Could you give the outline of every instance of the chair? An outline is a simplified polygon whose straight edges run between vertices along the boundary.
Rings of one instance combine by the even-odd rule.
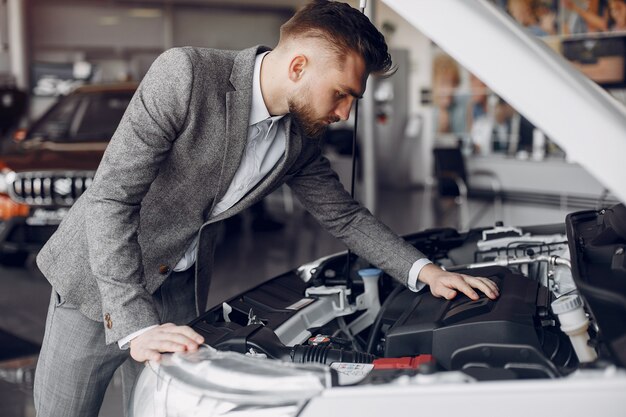
[[[455,203],[459,206],[459,228],[462,230],[468,230],[472,226],[474,222],[470,220],[468,201],[468,176],[465,165],[465,161],[460,149],[458,147],[450,148],[441,148],[433,148],[434,164],[434,177],[436,184],[439,197],[444,197],[454,198]],[[485,177],[489,179],[493,196],[494,209],[497,222],[503,218],[502,189],[501,183],[496,174],[491,171],[485,170],[475,170],[470,173],[470,177]],[[477,220],[476,216],[473,220]]]

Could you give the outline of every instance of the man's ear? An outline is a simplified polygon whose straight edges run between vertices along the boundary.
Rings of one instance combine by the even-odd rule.
[[[302,79],[305,69],[308,63],[308,58],[304,55],[300,54],[295,56],[294,56],[290,63],[289,67],[288,72],[289,79],[293,82],[297,82]]]

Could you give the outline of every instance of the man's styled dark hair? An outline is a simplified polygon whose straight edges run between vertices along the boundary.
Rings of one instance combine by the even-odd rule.
[[[353,51],[361,55],[364,59],[367,71],[379,75],[389,75],[395,71],[384,37],[369,20],[366,16],[346,3],[324,0],[313,0],[302,8],[280,28],[280,41],[292,37],[313,37],[325,40],[329,46],[337,52],[339,56],[345,56],[348,52]]]

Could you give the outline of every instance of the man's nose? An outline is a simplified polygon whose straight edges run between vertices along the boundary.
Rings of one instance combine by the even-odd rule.
[[[354,99],[351,97],[348,99],[344,100],[339,103],[335,110],[335,114],[342,120],[345,121],[349,118],[352,105]]]

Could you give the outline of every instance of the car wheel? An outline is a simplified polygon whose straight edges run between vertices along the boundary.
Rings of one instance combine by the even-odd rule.
[[[24,251],[18,251],[20,252],[10,253],[0,252],[0,265],[10,267],[24,267],[28,258],[29,253]]]

